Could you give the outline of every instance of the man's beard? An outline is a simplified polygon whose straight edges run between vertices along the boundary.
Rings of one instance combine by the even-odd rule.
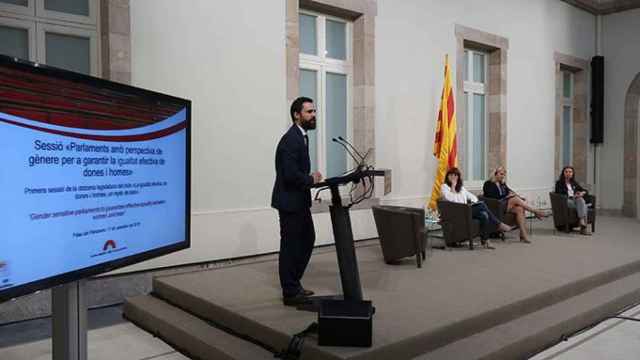
[[[316,119],[315,117],[308,121],[301,122],[301,126],[305,131],[308,130],[312,130],[316,129]]]

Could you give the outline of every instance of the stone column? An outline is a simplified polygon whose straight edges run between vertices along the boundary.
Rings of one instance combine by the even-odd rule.
[[[129,0],[101,0],[101,45],[102,77],[110,80],[127,84],[131,84],[131,38],[130,13]]]

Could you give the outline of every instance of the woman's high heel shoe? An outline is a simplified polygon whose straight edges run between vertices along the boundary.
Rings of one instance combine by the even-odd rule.
[[[550,216],[551,214],[543,212],[544,211],[536,210],[538,211],[534,211],[534,216],[539,220],[543,220],[545,218]]]
[[[498,226],[498,230],[501,232],[508,232],[514,229],[515,227],[507,225],[503,223],[502,223]]]

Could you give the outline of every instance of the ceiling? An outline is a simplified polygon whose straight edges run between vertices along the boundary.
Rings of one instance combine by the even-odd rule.
[[[640,8],[640,0],[561,0],[563,1],[597,15],[604,15],[633,9]]]

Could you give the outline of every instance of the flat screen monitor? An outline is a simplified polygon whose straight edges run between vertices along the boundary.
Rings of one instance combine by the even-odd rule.
[[[4,56],[0,57],[0,302],[39,290],[91,276],[186,248],[190,247],[190,119],[191,101]]]

